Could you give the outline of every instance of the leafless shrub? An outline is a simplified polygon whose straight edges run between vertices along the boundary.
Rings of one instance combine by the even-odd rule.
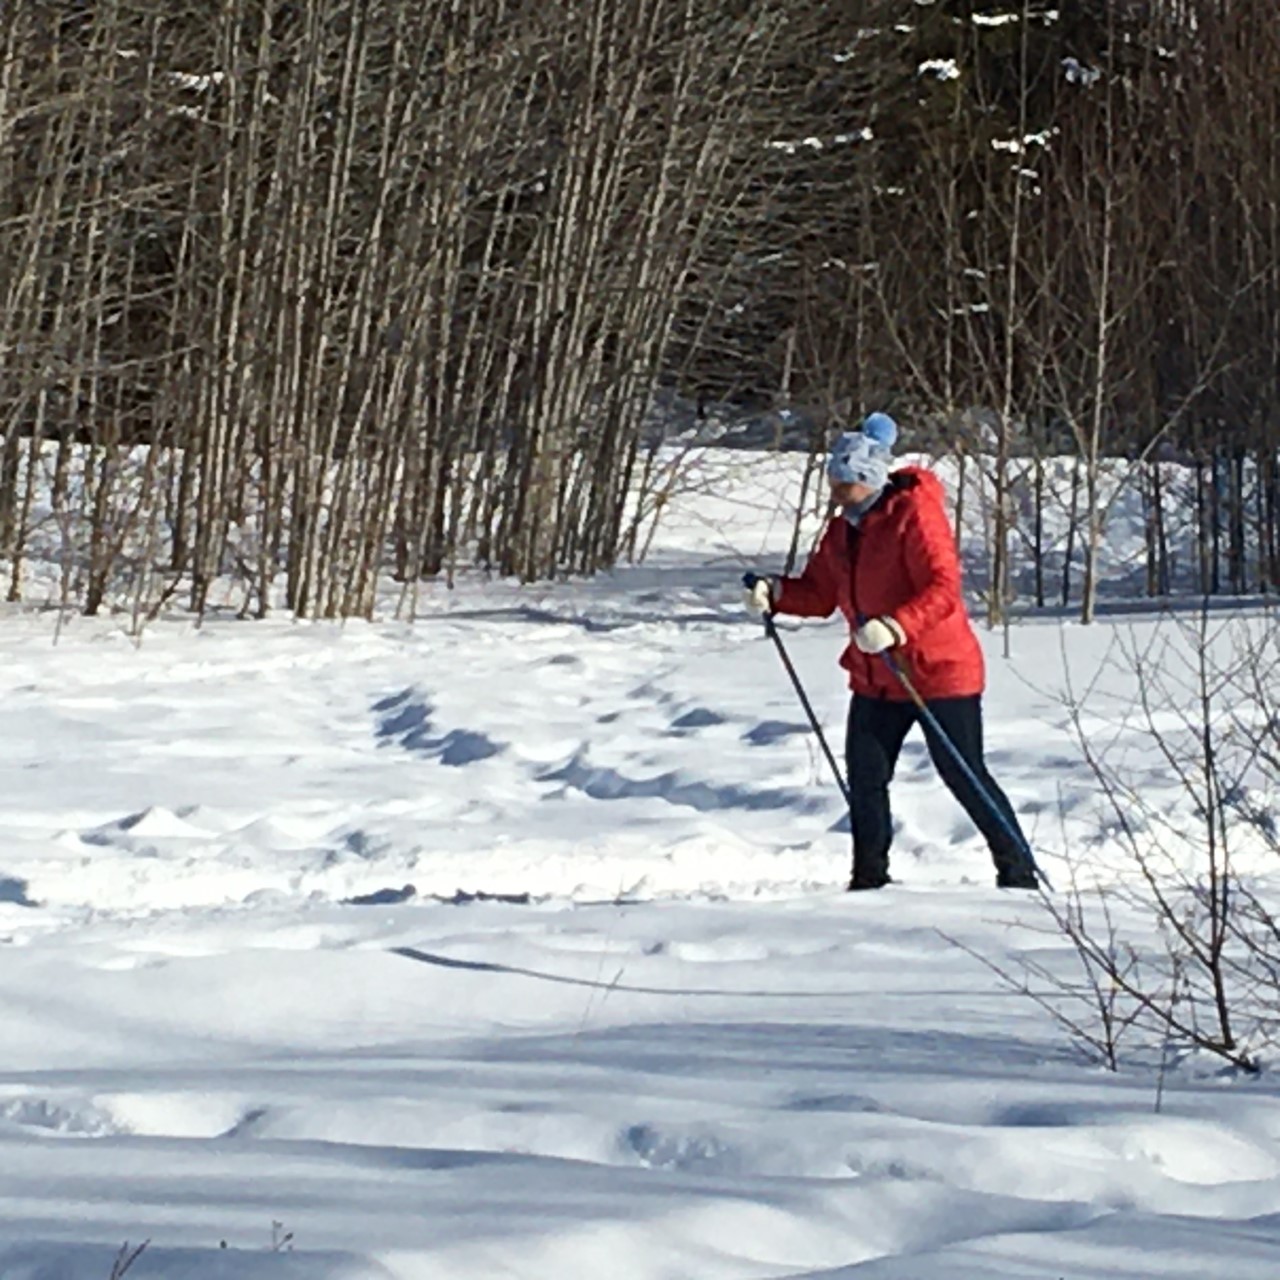
[[[122,1280],[150,1244],[149,1240],[143,1242],[137,1246],[131,1248],[127,1240],[121,1247],[113,1263],[109,1276],[109,1280]]]
[[[1132,688],[1132,702],[1100,714],[1097,695],[1071,700],[1070,711],[1078,741],[1110,812],[1105,847],[1122,855],[1119,865],[1074,866],[1072,884],[1060,898],[1047,897],[1050,920],[1070,943],[1085,974],[1083,1002],[1093,1012],[1083,1032],[1114,1067],[1119,1031],[1136,1030],[1147,1048],[1208,1053],[1246,1071],[1256,1071],[1275,1038],[1275,979],[1280,952],[1270,899],[1259,877],[1280,849],[1272,815],[1278,778],[1274,744],[1276,647],[1274,618],[1218,617],[1205,608],[1195,619],[1168,620],[1143,643],[1132,637],[1121,648],[1116,662]],[[1082,991],[1058,979],[1054,997],[1082,998]],[[1159,764],[1148,763],[1154,746]]]

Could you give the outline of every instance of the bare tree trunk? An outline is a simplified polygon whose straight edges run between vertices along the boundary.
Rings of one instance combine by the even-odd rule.
[[[1074,457],[1072,466],[1070,497],[1067,520],[1067,528],[1063,559],[1061,604],[1064,609],[1070,605],[1071,579],[1071,571],[1079,525],[1079,499],[1082,467],[1079,457]]]

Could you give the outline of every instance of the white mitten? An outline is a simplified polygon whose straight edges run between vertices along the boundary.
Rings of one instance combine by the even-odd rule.
[[[906,637],[900,625],[890,615],[868,620],[855,630],[853,638],[856,646],[862,653],[877,654],[906,643]]]
[[[744,587],[743,598],[744,607],[750,612],[761,615],[771,612],[773,607],[772,593],[772,582],[770,578],[753,574],[745,574],[743,580]]]

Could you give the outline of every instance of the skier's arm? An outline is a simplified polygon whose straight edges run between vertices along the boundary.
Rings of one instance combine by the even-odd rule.
[[[832,522],[818,547],[808,561],[804,570],[799,576],[781,577],[774,580],[772,593],[775,611],[797,616],[816,617],[829,617],[837,607],[838,539],[846,536],[844,520],[837,520]]]
[[[951,613],[962,606],[960,561],[949,519],[941,502],[927,501],[916,505],[913,519],[908,522],[904,531],[903,553],[909,579],[915,589],[911,598],[895,610],[893,617],[909,642],[926,633]]]

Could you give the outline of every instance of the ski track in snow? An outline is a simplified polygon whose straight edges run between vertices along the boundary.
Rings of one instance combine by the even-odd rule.
[[[895,786],[897,886],[875,895],[846,895],[848,819],[772,647],[737,608],[738,565],[705,548],[709,526],[745,551],[788,539],[784,526],[728,528],[743,506],[702,496],[652,564],[566,587],[425,589],[417,623],[156,622],[138,647],[111,621],[72,620],[52,646],[53,619],[11,609],[0,637],[0,1280],[106,1280],[122,1241],[150,1241],[130,1280],[404,1280],[605,1277],[615,1280],[1134,1280],[1145,1276],[1274,1280],[1280,1273],[1280,1096],[1270,1075],[1244,1082],[1194,1060],[1172,1070],[1155,1114],[1156,1077],[1145,1065],[1110,1075],[1084,1061],[1042,1010],[1006,989],[974,952],[1017,973],[1024,957],[1066,974],[1072,960],[1033,896],[997,893],[983,845],[937,784],[918,738],[908,741]],[[1097,674],[1116,632],[1035,622],[1014,629],[1009,662],[989,635],[988,753],[1051,876],[1067,843],[1108,865],[1107,817],[1058,700],[1064,652],[1079,676]],[[809,623],[782,634],[839,752],[846,697],[834,665],[841,627]],[[1144,764],[1146,794],[1176,815],[1182,801],[1139,729],[1090,720]],[[1125,672],[1103,669],[1098,696],[1125,698]]]

